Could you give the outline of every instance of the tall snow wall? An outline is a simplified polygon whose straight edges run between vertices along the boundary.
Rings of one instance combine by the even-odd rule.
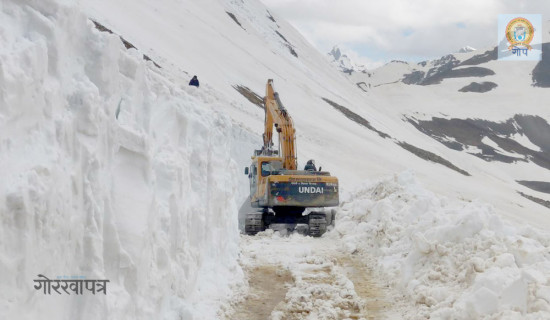
[[[0,319],[211,319],[215,317],[216,302],[229,292],[231,283],[243,276],[237,262],[238,244],[237,208],[245,195],[236,176],[241,173],[234,160],[243,144],[252,146],[253,136],[216,110],[224,103],[209,87],[198,89],[168,81],[162,71],[143,59],[137,49],[126,50],[118,36],[98,31],[69,1],[37,0],[4,0],[0,5]],[[52,292],[48,295],[34,288],[38,273],[51,279],[78,277],[109,280],[106,294],[85,292],[81,295]]]

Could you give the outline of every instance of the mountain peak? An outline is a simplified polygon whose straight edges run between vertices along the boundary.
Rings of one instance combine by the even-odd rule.
[[[466,53],[471,52],[476,50],[476,49],[470,46],[466,46],[461,48],[458,50],[458,53]]]
[[[334,45],[331,51],[326,55],[331,59],[331,63],[337,67],[342,72],[350,74],[354,72],[361,72],[366,73],[366,67],[362,65],[358,65],[354,63],[348,55],[342,52],[338,45]]]
[[[342,55],[341,52],[340,47],[339,49],[338,45],[334,45],[332,49],[328,54],[330,56],[334,58],[334,60],[339,60]]]

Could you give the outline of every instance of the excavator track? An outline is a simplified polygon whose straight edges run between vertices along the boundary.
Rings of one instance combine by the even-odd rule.
[[[263,218],[263,213],[261,212],[254,212],[252,213],[248,213],[245,219],[245,233],[249,235],[253,235],[257,234],[257,233],[265,230],[265,224]]]
[[[326,231],[327,229],[327,222],[326,215],[325,213],[317,212],[313,212],[309,214],[308,228],[309,226],[309,235],[315,237],[319,237],[323,235]]]

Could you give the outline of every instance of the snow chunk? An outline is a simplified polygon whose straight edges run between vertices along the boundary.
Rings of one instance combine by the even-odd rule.
[[[418,184],[411,170],[362,188],[343,203],[336,222],[336,232],[328,235],[342,240],[346,249],[355,247],[358,252],[368,254],[378,259],[378,270],[385,275],[393,287],[402,289],[407,301],[413,301],[416,305],[410,305],[410,311],[438,318],[470,319],[483,317],[498,318],[502,317],[539,319],[550,317],[549,291],[550,267],[550,237],[544,232],[530,228],[513,226],[499,217],[489,205],[475,201],[471,202],[452,201],[435,195]],[[396,301],[404,301],[399,297],[395,297]]]

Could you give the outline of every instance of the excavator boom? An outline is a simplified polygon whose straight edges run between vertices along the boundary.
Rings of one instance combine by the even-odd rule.
[[[273,84],[273,80],[269,79],[266,86],[266,95],[264,99],[265,115],[264,146],[264,150],[271,150],[273,146],[272,138],[274,125],[279,135],[279,142],[281,146],[281,153],[283,160],[283,168],[287,170],[297,170],[297,161],[295,143],[295,130],[292,118],[282,104],[279,97],[278,93],[274,91]]]

